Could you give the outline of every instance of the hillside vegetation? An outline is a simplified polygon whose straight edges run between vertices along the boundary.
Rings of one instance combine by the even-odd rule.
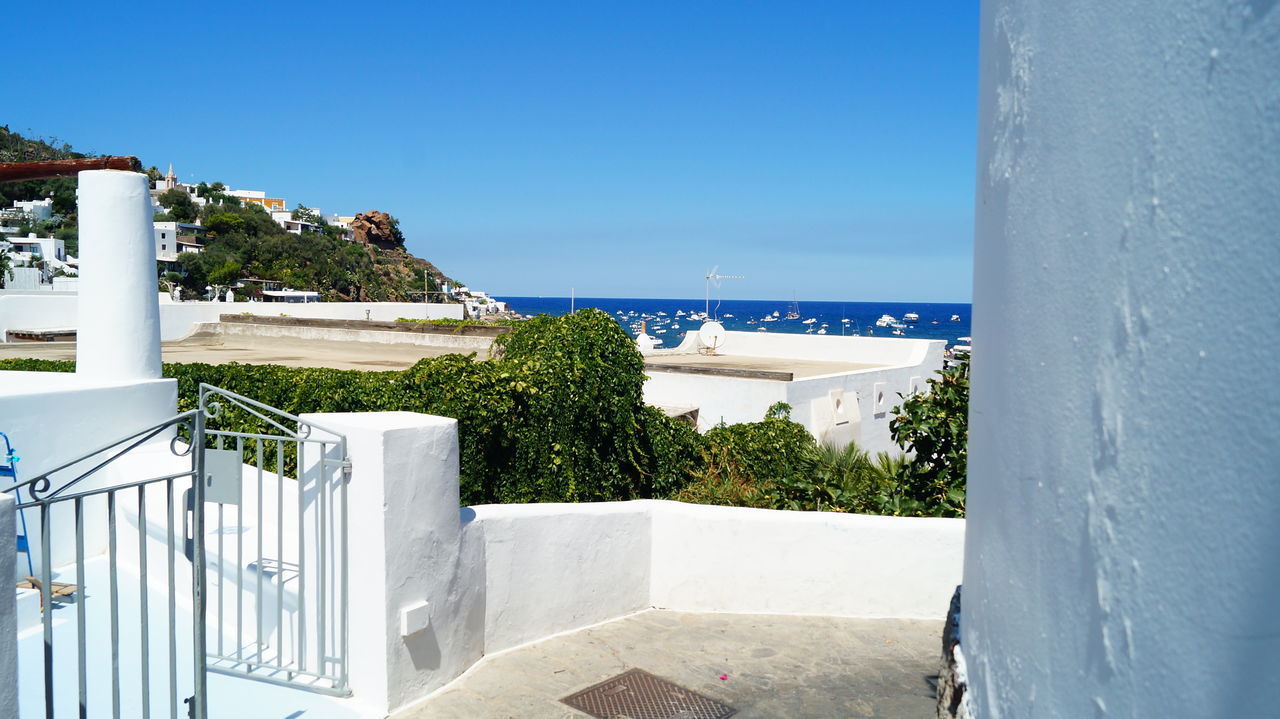
[[[338,228],[327,225],[317,212],[298,204],[292,216],[319,225],[319,231],[297,235],[286,232],[261,206],[243,205],[240,200],[225,194],[226,186],[219,182],[199,184],[198,194],[210,201],[201,209],[184,191],[172,190],[158,197],[166,212],[155,219],[202,224],[209,229],[205,252],[179,255],[180,272],[171,272],[162,278],[185,287],[189,295],[203,295],[208,285],[230,286],[246,277],[274,281],[293,288],[318,291],[325,300],[404,301],[420,300],[422,291],[436,291],[444,282],[454,282],[431,263],[408,252],[394,217],[372,212],[368,214],[386,217],[376,242],[346,242]],[[76,178],[62,178],[0,184],[0,207],[10,207],[14,201],[53,198],[53,218],[24,226],[19,232],[55,236],[65,241],[70,255],[78,255],[78,229],[76,213]],[[69,144],[53,139],[31,139],[0,125],[0,163],[79,158],[94,156],[73,150]],[[153,166],[147,170],[152,181],[161,179],[161,172]]]

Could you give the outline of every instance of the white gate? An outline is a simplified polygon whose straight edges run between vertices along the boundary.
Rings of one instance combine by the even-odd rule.
[[[39,702],[25,709],[47,717],[207,717],[206,675],[211,671],[336,695],[349,695],[347,625],[347,483],[350,471],[345,438],[240,395],[202,384],[197,408],[85,453],[35,477],[23,479],[14,451],[7,454],[4,477],[14,483],[0,489],[15,496],[31,571],[28,583],[38,594],[42,652],[19,657],[24,696],[31,696],[34,677],[40,679]],[[226,424],[238,420],[253,430],[210,429],[205,423]]]

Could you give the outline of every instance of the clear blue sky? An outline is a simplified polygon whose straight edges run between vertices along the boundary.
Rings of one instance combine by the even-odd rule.
[[[76,1],[30,31],[10,33],[6,54],[14,59],[0,122],[94,152],[135,155],[163,169],[171,162],[183,181],[218,181],[342,214],[377,208],[399,217],[412,251],[473,286],[500,295],[567,295],[572,285],[580,296],[697,297],[710,266],[748,279],[725,282],[725,298],[839,300],[966,301],[970,300],[978,22],[976,0],[785,2],[387,2],[153,3],[148,5]]]

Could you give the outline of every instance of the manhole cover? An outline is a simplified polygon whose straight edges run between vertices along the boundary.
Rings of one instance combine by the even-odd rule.
[[[736,714],[736,709],[639,669],[631,670],[562,699],[563,703],[599,719],[726,719]]]

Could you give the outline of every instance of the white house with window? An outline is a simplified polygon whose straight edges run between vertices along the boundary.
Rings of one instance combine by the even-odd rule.
[[[185,252],[203,252],[203,245],[199,238],[204,233],[205,227],[195,224],[166,221],[164,222],[153,222],[156,258],[158,262],[175,262],[178,254]]]

